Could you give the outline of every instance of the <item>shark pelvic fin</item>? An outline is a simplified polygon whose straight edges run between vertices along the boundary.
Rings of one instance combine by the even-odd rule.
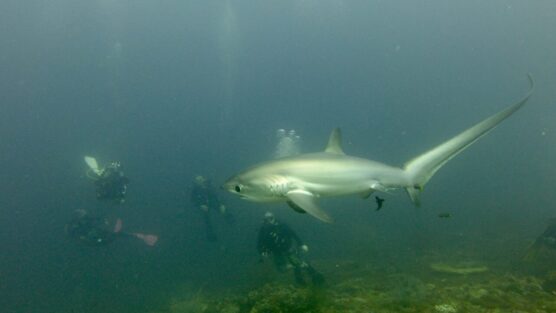
[[[298,189],[287,192],[286,196],[291,203],[290,206],[299,212],[298,208],[322,221],[328,223],[332,223],[333,219],[325,212],[318,206],[315,195],[307,191]]]
[[[388,193],[388,189],[383,185],[380,182],[376,181],[372,181],[370,187],[373,190],[379,191],[381,192]]]
[[[371,189],[368,190],[360,194],[361,198],[364,199],[368,199],[372,194],[375,190]]]
[[[433,175],[445,164],[454,157],[485,135],[499,124],[518,110],[525,104],[532,94],[534,87],[534,82],[530,74],[528,75],[530,86],[528,93],[517,102],[478,123],[450,139],[428,151],[422,154],[405,164],[404,169],[409,178],[410,184],[406,189],[412,201],[415,205],[419,205],[419,195],[424,186]]]
[[[331,132],[328,143],[325,149],[325,152],[344,155],[345,154],[343,151],[341,143],[341,130],[338,128],[336,128]]]

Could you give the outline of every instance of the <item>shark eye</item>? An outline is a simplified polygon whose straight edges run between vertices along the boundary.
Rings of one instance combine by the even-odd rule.
[[[240,193],[242,189],[242,186],[240,185],[236,185],[234,189],[235,189],[236,192]]]

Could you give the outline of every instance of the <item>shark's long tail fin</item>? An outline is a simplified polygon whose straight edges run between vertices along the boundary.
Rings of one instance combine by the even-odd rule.
[[[493,115],[445,142],[406,163],[404,167],[411,183],[406,189],[412,201],[416,206],[420,206],[419,196],[424,186],[428,181],[442,166],[491,130],[500,123],[522,107],[527,101],[532,94],[534,86],[534,82],[530,74],[528,75],[530,86],[528,93],[520,100],[516,103]]]

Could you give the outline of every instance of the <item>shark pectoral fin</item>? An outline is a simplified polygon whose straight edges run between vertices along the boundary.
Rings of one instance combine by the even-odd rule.
[[[290,206],[294,205],[300,209],[324,222],[328,223],[332,223],[333,219],[317,205],[315,195],[307,191],[298,189],[300,190],[294,190],[287,192],[286,196],[291,203]]]
[[[287,201],[287,204],[295,211],[302,214],[308,213],[300,207],[298,205],[291,201]]]

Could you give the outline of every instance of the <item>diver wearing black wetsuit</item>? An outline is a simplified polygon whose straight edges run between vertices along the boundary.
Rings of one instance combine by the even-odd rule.
[[[115,200],[116,201],[122,203],[125,201],[125,197],[127,190],[127,186],[129,183],[129,179],[126,177],[121,169],[121,165],[117,162],[113,162],[103,170],[98,176],[94,178],[94,182],[96,189],[96,195],[97,199]]]
[[[556,250],[556,218],[554,218],[549,221],[549,225],[548,226],[542,234],[536,239],[535,244],[541,244],[545,246],[546,247]]]
[[[213,227],[211,216],[211,211],[216,211],[223,215],[226,221],[230,224],[234,223],[234,218],[228,211],[227,207],[221,203],[216,190],[213,186],[210,180],[200,175],[195,177],[191,188],[190,197],[191,204],[201,212],[205,225],[207,240],[212,242],[217,241],[217,237]]]
[[[556,260],[556,218],[552,218],[549,222],[547,227],[543,233],[537,237],[533,244],[527,249],[523,259],[526,261],[532,261],[537,262],[554,264],[553,260]]]
[[[113,242],[119,235],[119,233],[114,231],[113,226],[107,219],[90,215],[84,212],[81,215],[71,220],[65,227],[66,234],[72,238],[87,245],[96,246],[106,245]]]
[[[283,272],[292,266],[294,270],[294,276],[297,283],[301,285],[305,285],[305,281],[303,277],[303,270],[309,275],[314,285],[321,285],[324,281],[324,277],[319,273],[307,262],[301,257],[301,251],[305,252],[309,250],[301,240],[297,234],[287,225],[283,223],[278,223],[273,214],[268,211],[265,215],[264,222],[260,229],[258,234],[257,249],[262,258],[272,255],[275,266],[279,271]]]

